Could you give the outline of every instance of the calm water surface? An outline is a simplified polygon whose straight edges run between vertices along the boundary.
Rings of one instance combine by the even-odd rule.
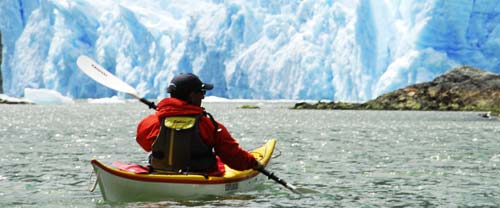
[[[245,149],[253,149],[271,137],[278,138],[276,158],[272,160],[270,170],[294,185],[319,191],[313,194],[296,195],[268,180],[255,191],[237,194],[233,196],[191,201],[170,201],[150,203],[143,202],[110,204],[102,200],[99,189],[89,193],[90,159],[97,158],[108,164],[114,161],[145,163],[146,154],[135,142],[134,136],[137,122],[151,111],[139,103],[113,104],[96,104],[79,103],[72,105],[49,106],[0,105],[0,207],[244,207],[500,207],[500,121],[483,119],[473,112],[420,112],[398,111],[340,111],[288,110],[294,103],[253,103],[260,105],[261,110],[237,109],[243,103],[205,103],[206,109],[225,125]]]

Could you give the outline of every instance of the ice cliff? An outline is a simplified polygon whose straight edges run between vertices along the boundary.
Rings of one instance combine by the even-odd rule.
[[[209,95],[232,98],[275,99],[325,99],[347,101],[363,101],[374,98],[383,93],[415,83],[429,81],[456,66],[467,65],[500,73],[500,0],[455,0],[451,1],[435,0],[285,0],[234,0],[164,1],[142,0],[105,1],[95,0],[80,1],[60,0],[12,0],[0,2],[0,30],[4,44],[2,69],[4,93],[21,97],[25,88],[43,88],[56,90],[66,96],[77,98],[111,97],[117,93],[99,85],[79,71],[76,66],[76,58],[82,54],[88,55],[149,98],[166,96],[165,88],[175,73],[192,72],[199,74],[205,81],[213,83],[217,86]]]

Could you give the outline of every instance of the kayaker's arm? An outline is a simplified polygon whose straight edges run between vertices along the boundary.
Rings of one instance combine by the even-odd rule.
[[[221,124],[222,131],[218,135],[220,141],[219,145],[215,146],[215,150],[216,154],[220,157],[222,161],[230,167],[237,170],[245,170],[253,168],[259,164],[254,155],[240,147],[236,140],[232,138],[225,128]]]
[[[258,164],[257,160],[255,159],[253,155],[239,146],[238,142],[234,139],[223,125],[219,123],[218,124],[220,130],[214,135],[213,131],[215,127],[210,120],[205,116],[200,123],[200,132],[202,137],[209,138],[207,143],[213,146],[216,154],[220,157],[221,161],[226,164],[233,169],[240,170],[244,170],[251,169]]]
[[[141,120],[137,127],[136,137],[136,141],[146,152],[150,152],[151,151],[151,147],[160,131],[160,123],[157,116],[153,114],[152,114],[142,119],[144,120]]]

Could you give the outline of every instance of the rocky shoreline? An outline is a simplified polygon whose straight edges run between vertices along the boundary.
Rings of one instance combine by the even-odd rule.
[[[373,100],[363,103],[330,102],[306,103],[298,103],[291,109],[326,109],[359,110],[413,110],[436,111],[483,111],[490,112],[494,115],[500,114],[500,75],[471,67],[463,66],[451,70],[443,75],[436,78],[430,82],[421,83],[409,86],[380,96]]]
[[[24,99],[11,97],[3,94],[0,94],[0,104],[35,104],[29,101]]]
[[[32,102],[24,101],[14,101],[5,99],[1,99],[0,97],[0,104],[33,104]]]

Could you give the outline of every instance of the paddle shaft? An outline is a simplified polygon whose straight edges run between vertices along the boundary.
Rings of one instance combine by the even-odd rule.
[[[152,102],[144,98],[141,98],[138,100],[145,104],[151,109],[157,110],[156,109],[157,106],[153,103],[155,102]]]
[[[289,184],[282,179],[278,177],[272,173],[268,171],[262,167],[260,167],[255,170],[257,170],[268,177],[268,179],[271,179],[288,189],[293,192],[297,194],[301,194],[293,185]]]

